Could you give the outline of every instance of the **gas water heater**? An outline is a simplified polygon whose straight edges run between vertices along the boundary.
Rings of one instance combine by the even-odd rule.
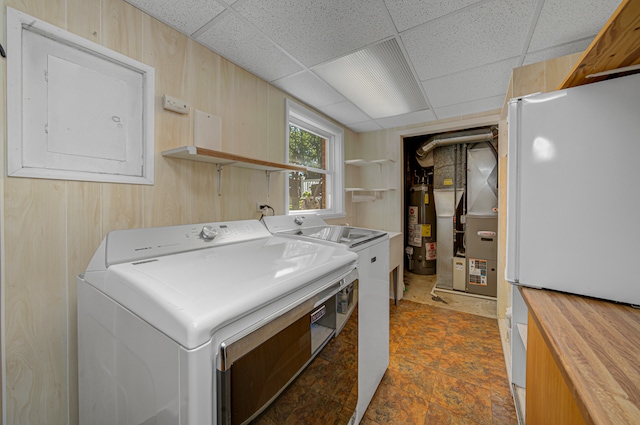
[[[408,246],[406,250],[409,260],[409,270],[415,274],[430,275],[436,274],[436,217],[434,200],[433,195],[433,185],[425,183],[411,186],[409,192],[408,223]]]

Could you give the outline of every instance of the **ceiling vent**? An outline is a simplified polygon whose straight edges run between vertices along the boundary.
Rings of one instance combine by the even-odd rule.
[[[338,59],[315,67],[313,71],[373,119],[398,115],[428,109],[428,105],[418,84],[395,39],[391,39],[385,42],[371,46]]]

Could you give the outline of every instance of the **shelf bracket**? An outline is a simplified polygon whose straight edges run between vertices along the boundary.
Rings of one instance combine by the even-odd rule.
[[[267,202],[269,201],[270,189],[270,183],[271,171],[267,170],[264,172],[266,173],[267,191]]]
[[[221,196],[221,181],[223,165],[218,163],[217,165],[216,163],[216,167],[218,174],[218,180],[217,184],[218,188],[218,196]]]

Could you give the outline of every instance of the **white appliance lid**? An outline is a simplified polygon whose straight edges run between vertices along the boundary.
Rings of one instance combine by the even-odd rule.
[[[320,283],[329,284],[329,279],[354,269],[358,260],[355,253],[336,247],[289,238],[272,236],[254,240],[143,260],[112,265],[103,271],[85,273],[84,280],[155,327],[187,349],[195,348],[209,341],[215,330],[292,293]]]

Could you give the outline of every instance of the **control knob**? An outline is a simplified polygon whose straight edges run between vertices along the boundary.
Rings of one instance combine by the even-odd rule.
[[[294,221],[294,223],[298,225],[302,225],[305,219],[305,217],[303,216],[295,216]]]
[[[212,240],[218,235],[218,231],[211,226],[207,225],[205,225],[202,229],[200,233],[201,238],[205,241],[207,241],[207,242]]]

